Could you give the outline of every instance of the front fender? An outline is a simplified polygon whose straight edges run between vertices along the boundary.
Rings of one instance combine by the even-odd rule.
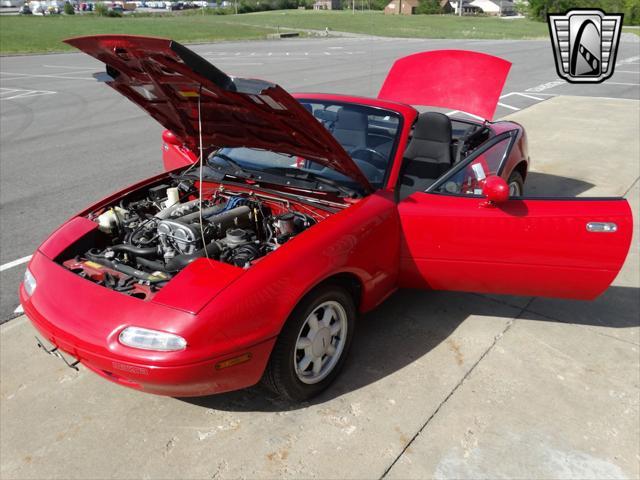
[[[200,336],[206,338],[219,328],[242,349],[279,334],[284,323],[300,300],[311,290],[324,280],[338,273],[351,273],[358,277],[363,287],[361,310],[370,309],[397,287],[399,248],[399,223],[396,206],[390,192],[378,192],[326,219],[291,240],[287,244],[261,260],[215,297],[199,314],[202,318]]]

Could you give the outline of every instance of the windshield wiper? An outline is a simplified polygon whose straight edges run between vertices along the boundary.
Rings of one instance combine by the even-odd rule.
[[[208,161],[203,165],[204,169],[203,174],[204,178],[216,181],[221,181],[228,175],[234,176],[239,178],[250,179],[255,177],[254,173],[242,167],[235,161],[226,155],[217,153],[213,155],[210,158],[216,157],[221,159],[232,168],[226,168],[221,165],[212,164]],[[182,178],[198,178],[198,174],[197,169],[193,169],[200,163],[196,162],[188,169],[179,176]]]
[[[235,169],[234,174],[242,173],[248,177],[252,177],[254,175],[251,171],[244,168],[238,163],[230,157],[223,153],[218,152],[214,154],[209,158],[218,158],[222,160],[229,165]],[[206,163],[212,168],[216,167],[208,162]]]
[[[285,175],[291,177],[308,181],[313,181],[327,185],[347,196],[352,198],[362,196],[358,190],[345,186],[340,183],[308,170],[300,170],[296,168],[290,168],[285,170]]]

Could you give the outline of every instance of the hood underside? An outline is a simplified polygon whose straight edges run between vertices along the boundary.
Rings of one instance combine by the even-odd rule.
[[[397,60],[390,70],[378,95],[380,99],[400,102],[404,104],[447,108],[472,114],[486,120],[492,120],[511,65],[508,61],[497,57],[477,52],[461,50],[437,50],[410,55]]]
[[[170,130],[194,152],[200,151],[200,131],[204,155],[221,147],[244,147],[261,149],[298,156],[309,159],[346,175],[360,184],[369,192],[372,188],[365,176],[333,136],[296,100],[278,85],[260,80],[230,77],[198,55],[180,44],[169,39],[123,35],[97,35],[64,40],[69,44],[105,63],[107,72],[97,77],[145,110],[164,127]]]

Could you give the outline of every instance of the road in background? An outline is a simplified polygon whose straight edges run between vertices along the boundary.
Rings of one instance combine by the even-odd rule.
[[[145,113],[121,96],[92,78],[92,73],[103,70],[103,65],[82,53],[4,57],[0,61],[0,322],[13,318],[18,302],[16,291],[26,265],[20,260],[31,254],[49,233],[77,211],[112,192],[161,170],[161,128]],[[486,52],[510,60],[513,65],[496,118],[524,109],[554,95],[581,95],[617,98],[640,99],[640,44],[636,36],[625,36],[625,41],[621,42],[615,76],[601,85],[572,85],[558,79],[549,41],[497,41],[406,39],[350,37],[208,44],[193,46],[194,50],[228,73],[237,76],[261,78],[277,82],[289,91],[328,92],[375,96],[389,67],[396,58],[424,50],[455,48]],[[555,140],[561,146],[562,136]]]

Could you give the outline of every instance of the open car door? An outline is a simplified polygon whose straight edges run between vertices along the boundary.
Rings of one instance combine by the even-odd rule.
[[[414,193],[398,203],[402,234],[399,282],[401,287],[584,299],[593,299],[606,290],[618,273],[627,255],[632,235],[632,215],[627,201],[622,198],[511,198],[499,203],[493,203],[484,198],[483,191],[490,178],[499,182],[504,180],[491,176],[494,169],[499,173],[501,159],[506,158],[513,143],[512,136],[504,133],[443,176],[426,191]]]

